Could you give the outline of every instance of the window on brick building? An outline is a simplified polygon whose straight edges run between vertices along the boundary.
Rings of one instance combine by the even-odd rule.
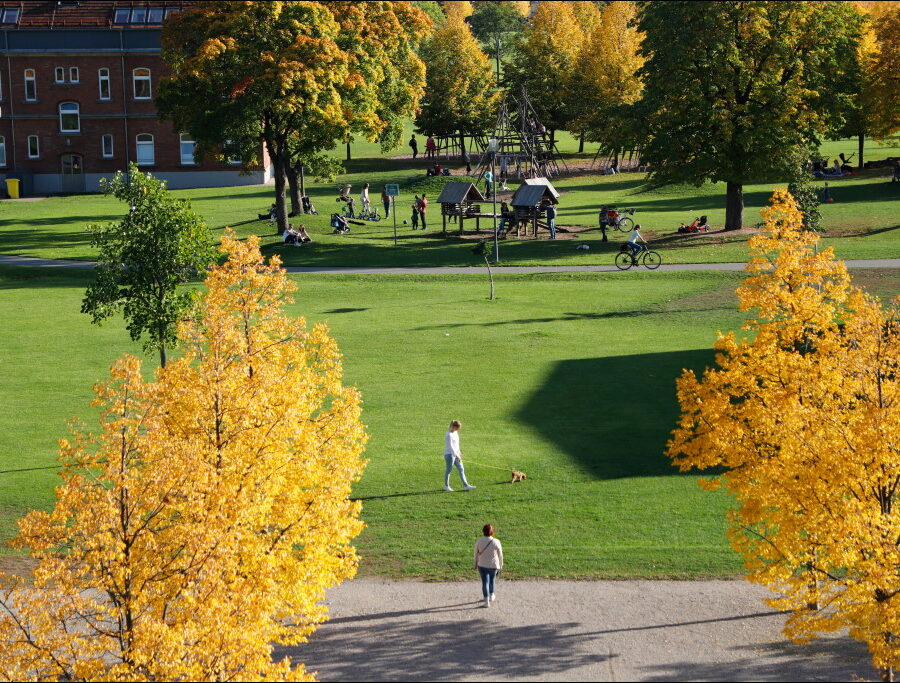
[[[40,154],[39,138],[35,135],[31,135],[27,137],[27,149],[28,157],[33,159],[35,158],[39,158]]]
[[[151,99],[151,70],[144,68],[133,69],[133,87],[135,99]]]
[[[116,8],[114,15],[114,24],[125,24],[129,22],[130,10],[129,8]]]
[[[102,68],[98,70],[99,94],[99,99],[104,100],[111,100],[110,77],[110,73],[108,68]]]
[[[24,72],[24,79],[25,101],[37,101],[36,90],[36,82],[34,69],[26,69]]]
[[[5,138],[2,136],[0,136],[0,167],[5,167],[7,164],[6,157],[6,153]]]
[[[241,157],[232,140],[226,140],[223,145],[223,155],[227,164],[234,165],[240,165],[242,162]]]
[[[55,73],[54,80],[56,83],[60,83],[65,82],[65,71],[64,67],[55,67]]]
[[[79,105],[74,102],[64,102],[59,105],[59,118],[60,132],[65,133],[76,133],[80,132],[80,116]]]
[[[17,24],[20,12],[20,8],[11,8],[0,8],[0,23],[7,25],[11,25]]]
[[[136,156],[138,165],[153,165],[155,162],[154,136],[150,134],[140,134],[136,136]]]
[[[79,83],[79,67],[69,67],[69,81],[73,83]]]
[[[189,134],[182,134],[179,136],[180,142],[180,149],[181,165],[193,165],[196,163],[194,158],[195,142]]]
[[[151,24],[161,24],[163,20],[164,14],[164,7],[150,7],[148,11],[147,22]]]
[[[147,7],[133,7],[131,15],[131,23],[143,23],[146,21],[147,11]]]
[[[114,156],[113,145],[113,136],[110,134],[106,134],[101,137],[101,142],[102,158],[111,158]]]

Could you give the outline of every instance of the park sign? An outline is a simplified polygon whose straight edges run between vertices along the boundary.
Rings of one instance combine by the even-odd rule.
[[[385,184],[385,194],[389,197],[399,197],[400,195],[399,188],[399,184]]]

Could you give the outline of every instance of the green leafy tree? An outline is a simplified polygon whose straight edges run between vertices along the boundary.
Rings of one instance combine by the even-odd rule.
[[[642,155],[657,182],[726,182],[726,229],[741,229],[743,221],[743,185],[753,180],[787,175],[794,152],[812,146],[828,129],[832,91],[827,85],[843,55],[854,50],[860,34],[860,15],[846,2],[711,2],[697,3],[658,1],[641,3],[637,28],[645,35],[642,45],[644,92],[639,111],[646,141]]]
[[[443,22],[445,18],[444,13],[439,3],[434,0],[414,0],[412,4],[426,14],[435,24],[439,24]]]
[[[127,175],[119,172],[110,180],[100,180],[103,192],[125,202],[131,209],[118,224],[89,224],[92,246],[99,249],[94,281],[88,286],[81,311],[90,315],[95,325],[121,311],[133,341],[146,336],[145,349],[158,349],[162,366],[166,366],[167,348],[175,344],[178,324],[190,309],[193,299],[192,293],[180,287],[208,267],[217,258],[212,237],[206,225],[185,200],[175,199],[168,193],[165,183],[140,170],[132,163]]]
[[[162,38],[162,54],[173,74],[161,82],[156,103],[161,115],[193,135],[201,155],[219,148],[223,139],[232,141],[248,156],[263,143],[273,163],[277,222],[281,232],[286,228],[285,181],[287,169],[313,153],[323,151],[357,132],[390,148],[400,141],[403,118],[414,114],[424,83],[424,66],[416,54],[419,42],[428,35],[431,23],[427,16],[409,3],[378,1],[361,3],[341,2],[227,2],[200,2],[166,20]]]
[[[426,90],[416,120],[417,128],[428,135],[459,135],[461,146],[465,149],[464,136],[486,132],[494,120],[498,97],[494,90],[489,60],[464,22],[457,19],[448,19],[444,25],[436,29],[429,41],[423,46],[421,54],[427,66]]]
[[[485,51],[492,59],[496,60],[498,79],[501,72],[501,63],[510,52],[516,40],[524,30],[525,22],[519,8],[513,2],[481,2],[475,8],[474,12],[467,20],[473,34],[482,44]]]

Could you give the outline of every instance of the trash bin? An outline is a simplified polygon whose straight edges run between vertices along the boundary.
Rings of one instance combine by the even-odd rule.
[[[19,198],[20,194],[20,180],[15,178],[7,178],[6,181],[7,191],[10,198],[13,199]]]

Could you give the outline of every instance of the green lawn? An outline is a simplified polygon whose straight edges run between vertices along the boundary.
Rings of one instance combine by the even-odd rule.
[[[344,266],[453,266],[473,264],[472,241],[440,233],[439,207],[432,202],[427,232],[413,232],[401,222],[409,217],[413,194],[426,190],[431,200],[437,199],[438,186],[423,183],[426,162],[386,158],[366,158],[350,161],[340,183],[351,182],[355,195],[364,182],[371,182],[376,197],[382,183],[400,182],[403,194],[399,203],[398,245],[394,245],[393,223],[390,219],[353,228],[353,235],[332,235],[328,215],[338,209],[336,183],[310,185],[308,192],[321,214],[294,220],[306,224],[315,242],[301,249],[282,247],[269,222],[255,219],[271,202],[272,188],[259,186],[180,190],[175,195],[188,198],[216,232],[232,225],[241,235],[262,234],[268,253],[281,252],[287,265]],[[705,213],[714,228],[724,223],[724,192],[723,185],[683,186],[648,189],[641,173],[616,176],[580,175],[558,179],[555,184],[562,192],[558,224],[596,226],[598,206],[607,202],[638,209],[635,215],[668,262],[696,263],[746,260],[746,235],[678,236],[677,226]],[[123,212],[121,203],[99,195],[69,195],[28,202],[0,202],[0,253],[57,258],[93,259],[94,255],[83,226],[92,221],[113,221]],[[884,170],[830,182],[835,203],[822,206],[827,245],[833,245],[842,258],[900,257],[900,184],[887,182]],[[610,264],[619,244],[603,244],[596,229],[573,240],[507,240],[501,247],[501,260],[504,265],[543,264]],[[747,185],[745,223],[751,225],[760,221],[759,209],[766,205],[774,184]],[[359,143],[363,153],[378,154],[377,146]],[[589,252],[574,250],[579,242],[591,245]],[[484,225],[486,238],[492,225]]]
[[[733,295],[739,273],[657,273],[498,276],[496,301],[488,301],[485,277],[297,276],[301,288],[291,312],[329,323],[346,357],[347,380],[362,389],[370,465],[355,494],[364,499],[363,516],[369,526],[359,541],[365,572],[449,579],[468,574],[470,544],[484,522],[494,522],[507,550],[509,576],[602,577],[729,576],[741,569],[723,536],[726,495],[699,491],[694,476],[678,475],[661,454],[677,413],[673,381],[683,367],[701,368],[710,361],[714,330],[735,328],[740,322]],[[118,322],[97,329],[78,310],[88,274],[0,267],[0,307],[5,323],[0,331],[0,403],[0,538],[12,536],[14,519],[33,507],[48,507],[53,496],[55,444],[72,415],[92,423],[90,385],[103,377],[110,362],[123,351],[137,351]],[[525,470],[529,481],[511,486],[502,471],[469,464],[469,475],[479,489],[470,493],[441,493],[443,433],[451,417],[463,420],[463,451],[476,462]],[[896,293],[900,281],[895,271],[865,271],[864,283],[882,294]]]

